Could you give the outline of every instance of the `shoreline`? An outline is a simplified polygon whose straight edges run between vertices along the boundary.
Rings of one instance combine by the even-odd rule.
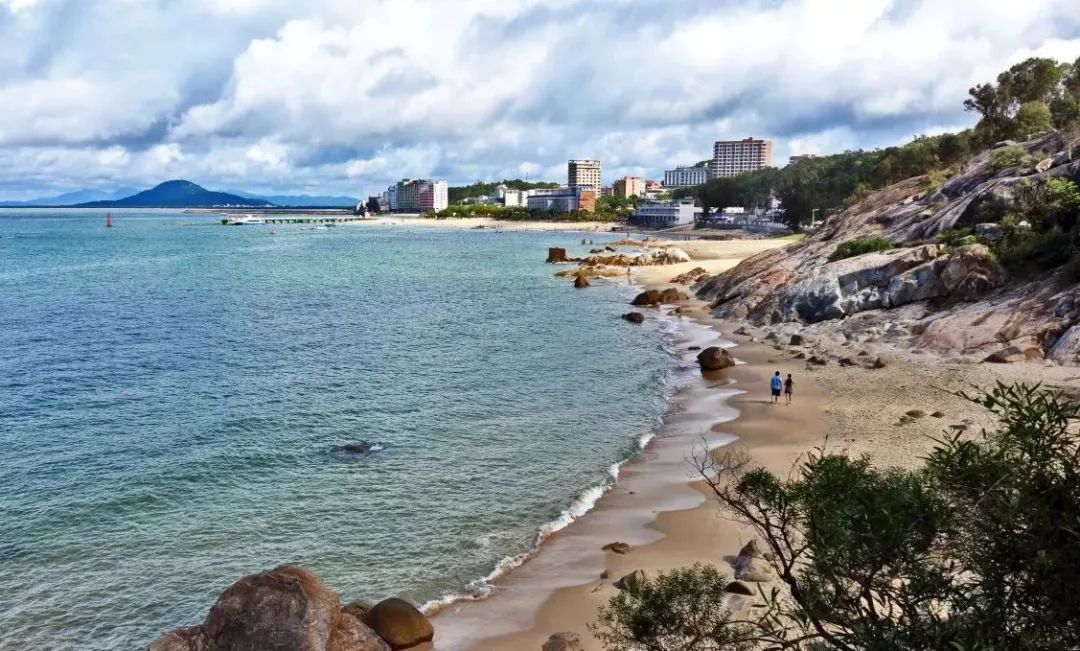
[[[704,440],[710,452],[724,445],[744,446],[768,469],[781,472],[825,435],[824,412],[809,406],[821,388],[801,386],[804,403],[778,409],[769,406],[760,389],[772,369],[761,366],[775,356],[771,348],[725,340],[703,302],[692,299],[683,304],[679,316],[669,308],[650,311],[651,318],[673,318],[679,329],[674,341],[679,370],[688,380],[673,392],[660,429],[640,451],[619,465],[617,480],[606,486],[591,510],[541,541],[534,553],[490,582],[490,593],[482,598],[453,601],[432,613],[437,633],[433,647],[442,651],[539,648],[551,634],[564,631],[578,633],[586,649],[601,649],[587,630],[601,604],[617,592],[611,582],[638,568],[653,573],[705,561],[731,573],[723,557],[735,554],[745,541],[738,524],[723,519],[716,502],[707,495],[700,479],[693,477],[687,458]],[[692,263],[635,269],[635,279],[642,289],[667,287],[669,278],[699,265],[713,273],[732,266],[753,252],[730,242],[731,254],[702,258],[699,250]],[[730,346],[741,365],[717,374],[701,374],[689,346]],[[631,543],[634,551],[623,556],[600,550],[603,545],[616,541]],[[784,372],[799,372],[789,360],[776,367]],[[757,250],[778,246],[774,243],[750,247]]]

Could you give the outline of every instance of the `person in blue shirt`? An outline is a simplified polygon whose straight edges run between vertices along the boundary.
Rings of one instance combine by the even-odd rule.
[[[779,404],[779,401],[783,387],[783,381],[781,377],[780,371],[776,371],[774,375],[771,379],[771,393],[772,397],[771,404]]]

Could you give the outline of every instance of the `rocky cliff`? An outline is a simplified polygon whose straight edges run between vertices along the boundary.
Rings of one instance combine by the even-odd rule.
[[[1015,361],[1044,357],[1066,364],[1080,364],[1080,286],[1061,270],[1020,277],[1007,273],[984,243],[947,246],[938,241],[939,234],[964,226],[993,237],[998,225],[985,223],[988,216],[1007,213],[1019,184],[1052,177],[1066,177],[1080,182],[1080,138],[1054,133],[1022,144],[1006,143],[975,157],[939,187],[929,191],[926,177],[911,179],[886,188],[836,214],[802,242],[751,257],[729,271],[697,281],[693,288],[699,297],[711,302],[717,317],[748,320],[758,325],[786,323],[816,324],[850,338],[873,340],[887,336],[901,344],[969,355],[989,361]],[[889,239],[893,248],[829,262],[829,258],[840,244],[875,236]],[[1001,169],[997,149],[1020,146],[1028,153],[1022,165]]]

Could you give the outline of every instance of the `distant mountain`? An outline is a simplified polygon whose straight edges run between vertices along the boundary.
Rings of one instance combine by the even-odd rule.
[[[236,190],[228,190],[228,192],[242,197],[264,199],[278,206],[289,207],[353,207],[359,201],[356,197],[325,195],[262,195]]]
[[[74,207],[101,208],[125,208],[129,207],[160,208],[208,208],[231,207],[269,207],[275,205],[266,199],[245,197],[230,193],[210,191],[196,184],[183,180],[170,180],[149,189],[120,199],[94,201],[77,204]]]
[[[133,194],[137,192],[136,188],[125,187],[110,191],[92,189],[73,191],[52,196],[43,197],[22,201],[0,201],[0,207],[24,207],[47,206],[69,206],[77,204],[98,201],[116,200]]]

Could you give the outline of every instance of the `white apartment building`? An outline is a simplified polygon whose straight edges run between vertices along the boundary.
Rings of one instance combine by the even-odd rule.
[[[710,168],[711,178],[731,177],[747,172],[758,170],[771,166],[772,160],[772,141],[751,138],[734,141],[716,141],[714,145],[714,153]]]
[[[671,170],[664,171],[664,186],[668,188],[677,188],[701,185],[707,182],[709,177],[709,169],[705,167],[687,166],[681,166]]]
[[[689,225],[694,223],[697,215],[702,212],[700,208],[695,207],[693,199],[684,199],[676,201],[645,201],[640,204],[632,219],[633,222],[650,227],[661,228],[669,228],[677,226]]]
[[[602,187],[601,174],[601,164],[599,160],[584,159],[568,160],[568,187],[581,187],[593,189],[599,195]]]

